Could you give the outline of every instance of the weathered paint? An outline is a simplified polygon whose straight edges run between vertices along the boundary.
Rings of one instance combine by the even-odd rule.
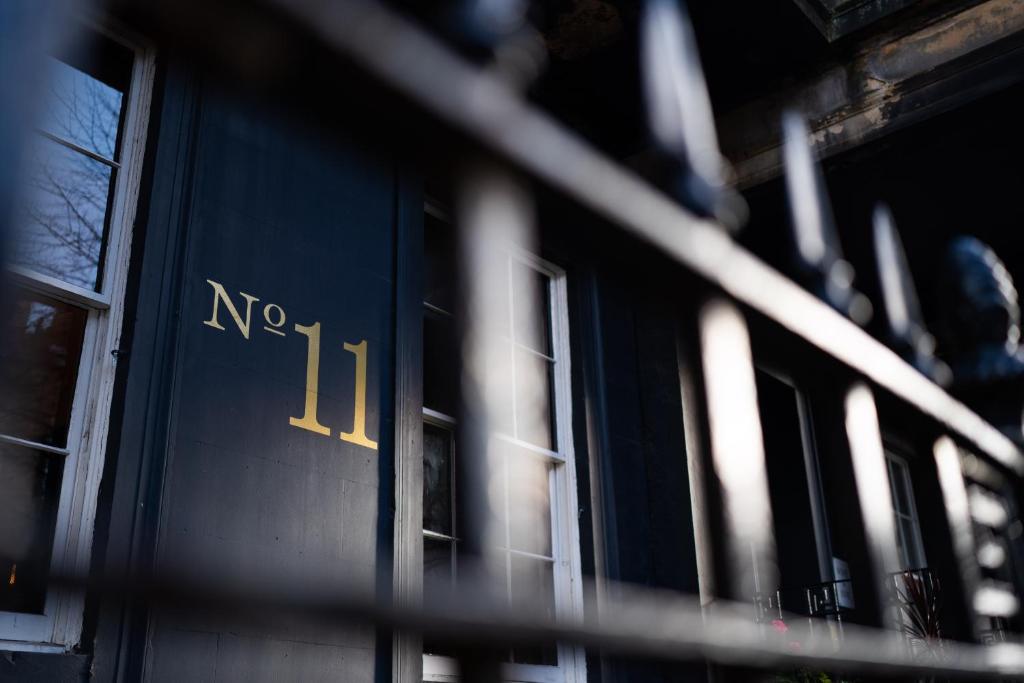
[[[797,87],[757,100],[719,118],[723,150],[734,164],[738,186],[751,186],[775,176],[780,172],[779,122],[783,109],[796,108],[809,120],[817,155],[826,157],[948,109],[1024,77],[1023,70],[1010,68],[1000,60],[1019,60],[1018,49],[1024,42],[1024,0],[990,0],[902,35],[894,32],[870,42],[848,63],[830,66]],[[994,64],[1001,64],[1000,79],[980,79],[978,72],[991,69]]]

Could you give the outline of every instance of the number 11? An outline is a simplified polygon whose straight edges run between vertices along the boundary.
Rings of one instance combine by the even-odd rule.
[[[317,419],[320,346],[320,322],[309,326],[295,324],[295,331],[307,337],[307,352],[306,385],[304,413],[301,418],[289,417],[289,424],[321,435],[330,436],[331,432],[330,428],[321,424]],[[342,440],[378,451],[378,443],[366,436],[367,348],[367,341],[363,340],[357,344],[344,343],[343,348],[356,356],[355,379],[354,415],[352,431],[339,433]]]

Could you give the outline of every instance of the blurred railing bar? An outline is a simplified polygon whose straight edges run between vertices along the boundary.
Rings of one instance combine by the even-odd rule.
[[[647,242],[745,304],[762,313],[944,425],[1016,474],[1024,476],[1024,454],[1004,435],[939,388],[887,347],[731,240],[710,221],[701,220],[630,171],[608,159],[534,107],[497,78],[459,58],[437,40],[388,9],[367,0],[321,3],[310,0],[267,0],[271,4],[364,71],[482,145],[503,160],[545,182],[637,238]]]
[[[699,351],[705,398],[709,453],[689,454],[709,460],[701,469],[706,473],[704,485],[712,488],[706,492],[709,499],[718,500],[722,510],[721,531],[712,534],[712,544],[722,546],[720,550],[710,552],[717,562],[715,596],[740,600],[774,590],[778,582],[776,555],[766,462],[756,394],[754,370],[747,326],[740,311],[728,300],[716,297],[704,305],[699,314]],[[751,620],[761,615],[751,614]]]
[[[142,601],[152,606],[217,610],[276,623],[293,616],[328,630],[356,623],[372,623],[387,629],[427,633],[437,641],[495,649],[558,642],[576,644],[610,654],[677,662],[703,660],[719,664],[776,670],[811,667],[826,671],[897,676],[940,676],[944,678],[997,679],[1024,678],[1024,645],[1007,643],[986,646],[944,642],[943,657],[921,658],[908,651],[902,637],[895,632],[846,624],[842,641],[838,643],[827,634],[806,639],[796,649],[788,638],[770,639],[750,617],[750,604],[719,601],[712,616],[701,608],[696,598],[669,591],[618,585],[608,598],[608,619],[549,620],[531,602],[492,602],[492,592],[478,589],[473,581],[460,582],[457,592],[426,595],[423,608],[395,605],[360,586],[314,582],[292,584],[228,581],[222,578],[185,577],[178,574],[140,579],[110,577],[101,581],[62,576],[52,577],[53,585],[87,591],[98,596]]]
[[[459,561],[460,586],[468,577],[494,592],[484,595],[485,601],[496,605],[507,599],[507,563],[495,546],[507,544],[504,526],[508,512],[506,496],[519,501],[507,487],[512,483],[496,432],[501,428],[503,408],[514,405],[512,390],[515,380],[509,355],[502,352],[502,312],[509,311],[508,256],[511,245],[528,240],[529,224],[527,195],[505,171],[485,162],[464,168],[458,189],[458,310],[464,314],[455,317],[459,332],[461,367],[458,450],[472,456],[460,458],[457,489],[464,528]],[[500,652],[469,646],[458,651],[461,678],[474,683],[495,683],[501,679]]]
[[[976,548],[966,486],[963,474],[960,455],[956,446],[948,437],[942,437],[934,443],[933,452],[941,492],[952,542],[952,548],[966,597],[964,609],[970,622],[969,626],[975,638],[979,639],[985,627],[984,621],[975,608],[975,600],[982,585],[980,568],[977,561]]]
[[[858,383],[847,391],[844,403],[845,425],[856,493],[872,579],[871,585],[874,591],[872,610],[878,619],[877,625],[884,626],[894,623],[896,615],[888,601],[886,587],[891,575],[899,570],[895,522],[891,511],[895,509],[892,499],[878,416],[873,394],[867,386]]]

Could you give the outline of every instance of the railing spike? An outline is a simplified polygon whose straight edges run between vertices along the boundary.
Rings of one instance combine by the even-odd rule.
[[[719,150],[713,114],[694,34],[684,9],[677,0],[648,0],[644,8],[641,26],[641,60],[648,120],[655,143],[661,153],[667,155],[673,167],[669,172],[671,189],[687,207],[701,215],[716,218],[728,228],[737,228],[746,220],[747,208],[742,198],[726,184],[728,167]]]
[[[949,384],[951,376],[948,366],[934,356],[935,340],[926,328],[911,274],[902,244],[897,231],[892,213],[887,205],[880,203],[875,206],[873,217],[873,238],[882,296],[891,339],[898,352],[921,372],[943,387]]]
[[[785,179],[797,260],[797,276],[803,284],[834,308],[859,324],[865,324],[871,317],[871,304],[865,296],[853,288],[854,270],[851,264],[844,260],[835,223],[821,171],[812,154],[807,127],[801,115],[794,111],[787,111],[783,116],[783,158],[785,169]]]

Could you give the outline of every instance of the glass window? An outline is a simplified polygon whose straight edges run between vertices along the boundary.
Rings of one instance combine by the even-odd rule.
[[[887,452],[886,457],[893,503],[897,541],[901,570],[925,569],[927,565],[922,541],[919,521],[913,496],[912,482],[908,462],[900,456]]]
[[[532,599],[548,606],[547,617],[552,618],[555,613],[553,566],[551,559],[543,559],[512,553],[510,557],[509,571],[510,575],[510,600]],[[552,646],[546,645],[526,648],[515,648],[509,654],[509,661],[516,663],[553,666],[558,664],[557,650]]]
[[[99,287],[100,264],[108,220],[108,199],[114,175],[113,167],[45,138],[36,144],[28,172],[28,191],[20,223],[15,235],[13,263],[89,290]]]
[[[457,361],[457,340],[453,323],[450,314],[429,308],[424,309],[423,387],[424,395],[424,405],[446,415],[453,415],[456,411],[456,384],[448,378],[454,378],[458,372]]]
[[[557,347],[555,331],[567,323],[555,316],[552,303],[559,294],[557,272],[526,256],[508,255],[505,261],[508,307],[498,311],[504,322],[499,329],[511,369],[512,401],[496,429],[503,449],[499,482],[489,494],[499,513],[500,538],[495,538],[493,548],[500,564],[492,572],[502,580],[509,601],[521,596],[540,600],[554,616],[557,592],[570,593],[573,584],[567,560],[575,550],[566,546],[564,529],[577,521],[564,511],[576,508],[567,501],[566,475],[571,475],[570,435],[558,433],[555,396],[568,391],[567,378],[558,372],[567,358],[567,350]],[[457,343],[453,324],[455,267],[453,230],[447,223],[431,215],[426,222],[425,245],[424,358],[424,590],[458,581],[459,541],[455,491],[457,460],[474,454],[456,454],[454,418],[458,388]],[[560,656],[557,646],[508,650],[505,658],[516,680],[551,680],[552,673],[573,666],[572,657]],[[424,642],[425,678],[430,680],[446,650],[428,639]]]
[[[13,263],[33,271],[88,290],[98,291],[101,287],[104,250],[107,242],[114,185],[119,166],[118,144],[130,71],[130,53],[100,38],[86,59],[68,56],[50,59],[48,95],[38,127],[41,134],[32,147],[32,157],[27,170],[24,196],[15,232],[12,257]]]
[[[454,532],[454,511],[455,513],[453,478],[453,434],[447,429],[429,423],[424,426],[423,448],[424,452],[424,499],[423,520],[424,530],[450,538]]]
[[[98,78],[104,65],[83,63],[79,60],[68,59],[69,63],[52,57],[49,62],[50,80],[49,97],[45,100],[40,129],[44,132],[111,161],[117,160],[117,138],[122,116],[122,106],[128,74],[123,65],[112,69],[121,71],[120,75],[113,75],[115,85],[106,83]]]
[[[0,555],[4,571],[0,594],[0,611],[42,613],[45,605],[46,586],[45,582],[51,556],[59,495],[64,465],[62,456],[0,441],[0,497],[4,502],[4,513],[0,518],[0,534],[5,540]]]
[[[5,388],[0,394],[0,434],[52,446],[65,447],[71,420],[72,402],[77,381],[80,356],[88,313],[81,308],[65,304],[43,295],[21,291],[6,316],[4,333],[0,348],[0,385]]]
[[[424,303],[429,308],[434,308],[450,315],[455,308],[455,246],[453,233],[445,222],[433,215],[425,214],[426,237],[425,251]]]
[[[138,52],[98,33],[86,31],[77,42],[79,52],[50,57],[46,93],[25,164],[10,253],[15,290],[0,312],[0,500],[5,505],[0,527],[0,639],[10,643],[18,641],[73,643],[77,635],[60,631],[65,608],[64,597],[53,603],[46,584],[51,564],[72,560],[87,566],[88,545],[66,532],[80,522],[85,496],[96,496],[95,486],[83,486],[75,479],[89,468],[78,465],[102,447],[98,420],[105,419],[109,408],[109,382],[103,391],[96,389],[112,370],[108,361],[101,372],[96,358],[109,359],[109,348],[98,349],[98,340],[116,339],[111,313],[119,304],[105,266],[118,260],[111,252],[112,236],[129,230],[135,205],[121,198],[121,219],[114,225],[118,183],[123,173],[137,183],[138,170],[122,166],[130,98],[142,96],[128,91]],[[142,119],[137,113],[132,120],[138,128]]]

